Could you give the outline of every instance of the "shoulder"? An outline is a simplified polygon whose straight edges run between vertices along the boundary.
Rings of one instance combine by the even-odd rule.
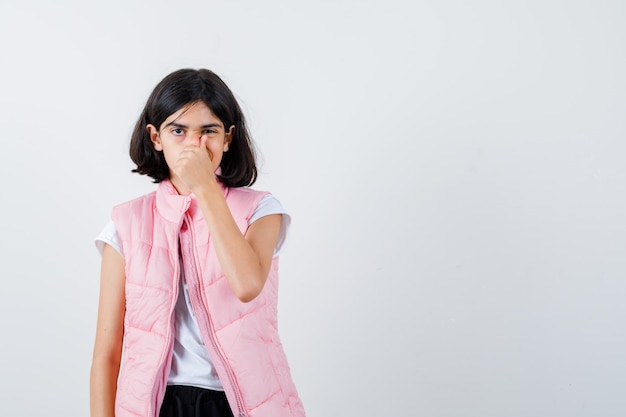
[[[121,230],[125,230],[130,228],[132,224],[138,223],[142,223],[153,216],[153,211],[155,204],[156,191],[152,192],[113,206],[111,216],[117,227],[118,232]]]
[[[270,214],[287,214],[282,204],[278,198],[271,194],[265,194],[259,201],[255,208],[254,217],[261,217]]]
[[[239,187],[235,188],[229,188],[225,198],[227,203],[232,210],[242,210],[251,213],[257,206],[264,196],[269,195],[269,192],[265,191],[261,191],[246,187]]]
[[[156,195],[156,191],[152,191],[152,192],[115,205],[113,207],[114,210],[121,210],[132,207],[145,205],[147,203],[152,203],[154,200]]]
[[[255,209],[248,221],[249,225],[266,216],[277,214],[281,214],[281,223],[278,237],[274,252],[274,256],[280,255],[287,240],[291,223],[291,217],[284,208],[281,202],[273,194],[265,194],[261,199]]]
[[[112,210],[114,214],[128,214],[133,213],[140,209],[144,207],[153,207],[155,198],[157,192],[155,191],[149,193],[135,198],[118,204],[114,205]]]
[[[242,199],[256,199],[260,200],[264,196],[270,194],[268,191],[262,191],[254,189],[247,187],[240,187],[234,188],[228,188],[228,197]]]

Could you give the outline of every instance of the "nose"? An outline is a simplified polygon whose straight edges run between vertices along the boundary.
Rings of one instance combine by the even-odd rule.
[[[203,134],[199,133],[191,133],[188,135],[189,145],[192,146],[199,147],[200,145]]]

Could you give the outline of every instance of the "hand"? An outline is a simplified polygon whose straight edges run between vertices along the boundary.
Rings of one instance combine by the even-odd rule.
[[[181,152],[177,161],[172,169],[173,173],[187,186],[191,192],[197,194],[200,187],[212,181],[216,181],[212,161],[213,156],[206,145],[207,140],[207,136],[203,135],[200,140],[198,146],[191,145],[184,148]]]

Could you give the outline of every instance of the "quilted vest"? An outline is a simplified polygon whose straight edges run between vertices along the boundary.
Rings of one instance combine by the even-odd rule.
[[[162,403],[172,358],[174,311],[179,287],[178,283],[182,267],[188,287],[193,309],[206,347],[218,373],[235,417],[303,417],[305,413],[293,382],[277,329],[278,259],[274,258],[264,288],[256,298],[248,303],[241,302],[232,291],[220,267],[207,225],[194,196],[180,196],[169,180],[160,183],[154,192],[114,207],[112,214],[125,256],[126,282],[125,286],[126,302],[122,359],[116,395],[116,417],[157,417]],[[221,188],[238,228],[244,233],[255,208],[265,193],[246,188]]]

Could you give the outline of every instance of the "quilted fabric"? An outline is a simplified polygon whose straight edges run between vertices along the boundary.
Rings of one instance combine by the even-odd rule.
[[[277,321],[278,279],[278,259],[274,258],[263,291],[249,303],[242,303],[232,291],[220,267],[207,226],[194,196],[180,196],[169,181],[162,181],[154,192],[114,207],[112,217],[120,237],[126,260],[126,306],[123,353],[116,398],[116,417],[157,417],[163,398],[173,350],[173,312],[177,297],[180,268],[184,268],[194,311],[206,346],[220,378],[234,415],[241,417],[303,417],[305,413],[292,379],[287,360],[279,338]],[[226,201],[240,230],[245,233],[249,219],[258,203],[266,193],[246,188],[223,188]],[[184,262],[179,262],[179,249]]]

